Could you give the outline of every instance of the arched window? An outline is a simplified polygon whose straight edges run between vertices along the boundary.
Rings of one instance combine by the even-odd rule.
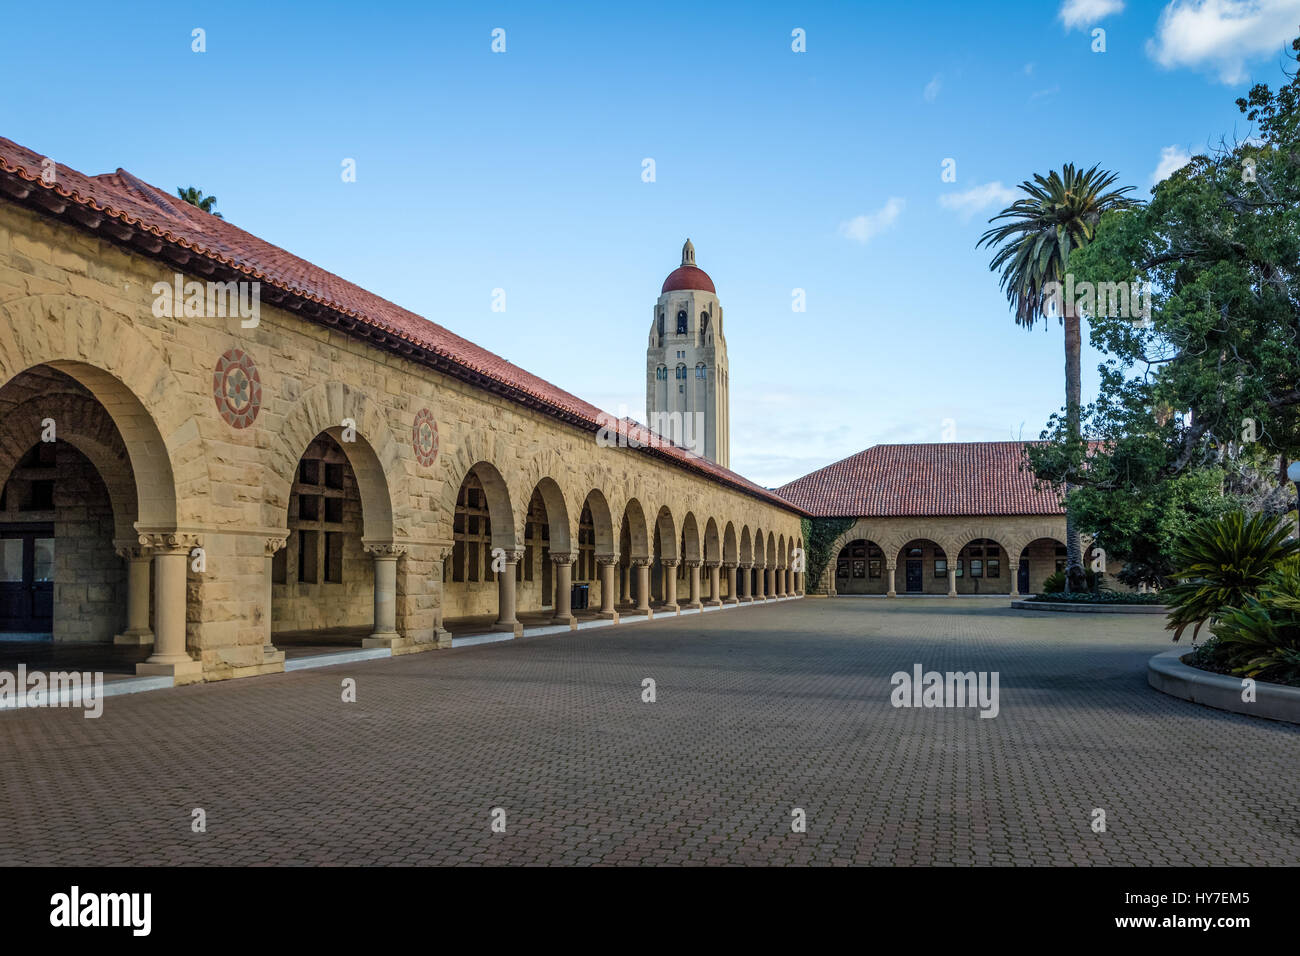
[[[697,379],[706,379],[707,375],[707,366],[701,363],[697,365],[695,370]]]
[[[687,330],[688,317],[686,311],[683,310],[678,312],[677,317],[677,334],[681,335],[687,334],[688,328]]]
[[[702,311],[700,315],[700,330],[701,334],[705,334],[708,330],[709,315],[706,311]]]
[[[661,365],[656,370],[656,379],[659,380],[666,381],[667,377],[667,371],[666,366]]]
[[[664,315],[662,309],[658,314],[658,334],[662,343],[665,332],[665,326]]]

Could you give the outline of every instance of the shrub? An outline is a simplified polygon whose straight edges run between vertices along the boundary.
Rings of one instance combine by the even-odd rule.
[[[1065,593],[1065,571],[1056,571],[1045,579],[1040,593],[1049,593],[1058,594]],[[1096,591],[1098,584],[1098,574],[1089,568],[1084,569],[1088,591]]]
[[[1225,609],[1217,623],[1212,626],[1213,637],[1201,651],[1196,664],[1238,676],[1289,684],[1300,684],[1300,563],[1291,558],[1259,590],[1257,596],[1247,596],[1242,606]]]
[[[1187,626],[1194,625],[1193,641],[1206,621],[1217,621],[1225,611],[1240,607],[1266,583],[1280,562],[1297,551],[1298,543],[1289,537],[1290,525],[1284,516],[1254,515],[1248,518],[1239,510],[1220,518],[1198,521],[1186,535],[1178,539],[1173,550],[1178,582],[1163,592],[1164,600],[1171,607],[1166,629],[1174,630],[1174,642],[1178,641]]]
[[[1119,592],[1107,590],[1103,590],[1095,593],[1089,592],[1056,593],[1043,592],[1026,600],[1031,602],[1089,604],[1159,605],[1163,603],[1162,595],[1151,593]]]

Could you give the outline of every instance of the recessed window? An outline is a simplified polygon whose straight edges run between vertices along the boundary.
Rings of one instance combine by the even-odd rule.
[[[333,497],[324,499],[324,520],[328,523],[342,523],[344,516],[344,502],[342,498],[336,498]]]
[[[300,462],[299,469],[299,482],[303,484],[314,485],[319,485],[320,481],[320,461],[316,459],[305,459]]]
[[[342,583],[343,557],[343,534],[339,532],[324,532],[325,552],[324,577],[325,582]]]
[[[688,328],[688,317],[686,312],[683,310],[678,312],[677,317],[677,334],[682,335],[687,334]]]
[[[319,532],[314,531],[300,530],[298,534],[298,582],[316,584],[318,580],[319,540]]]
[[[946,558],[937,558],[934,562],[934,578],[946,578],[947,574],[947,563]]]
[[[344,467],[342,463],[327,462],[325,465],[325,487],[332,489],[341,490],[344,486]]]

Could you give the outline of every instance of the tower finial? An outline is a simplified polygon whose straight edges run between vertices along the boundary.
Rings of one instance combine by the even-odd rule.
[[[682,249],[682,266],[695,266],[695,248],[688,237]]]

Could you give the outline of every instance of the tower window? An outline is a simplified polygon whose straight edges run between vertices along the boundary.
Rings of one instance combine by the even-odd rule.
[[[696,379],[706,379],[706,367],[703,363],[696,366]]]
[[[656,379],[666,381],[667,377],[667,371],[666,366],[659,366],[656,370]]]
[[[682,335],[687,333],[687,327],[688,319],[686,311],[683,310],[678,312],[677,317],[677,334]]]
[[[679,380],[683,380],[687,378],[686,370],[686,366],[680,363],[676,368],[675,377]]]

